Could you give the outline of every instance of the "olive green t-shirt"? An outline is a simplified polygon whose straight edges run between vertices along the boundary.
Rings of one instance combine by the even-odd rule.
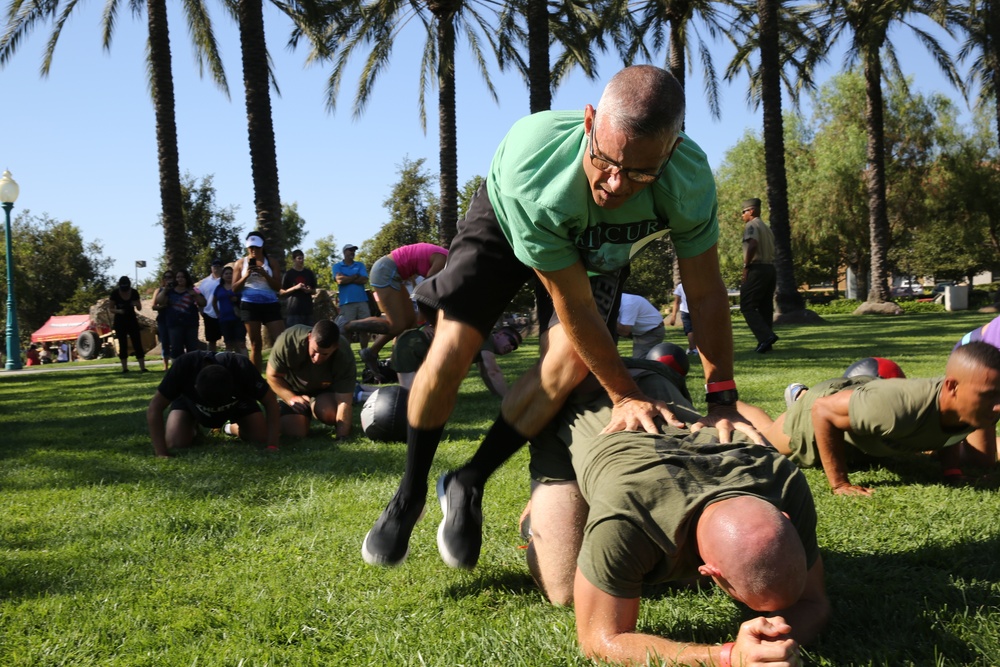
[[[578,564],[585,577],[602,591],[618,597],[638,598],[643,585],[693,577],[701,564],[693,534],[697,519],[706,505],[736,496],[749,495],[764,499],[788,514],[802,540],[810,568],[817,558],[816,515],[811,493],[803,475],[791,462],[770,448],[752,445],[741,432],[733,434],[736,442],[721,445],[715,428],[706,428],[693,435],[686,429],[664,426],[662,435],[631,431],[600,435],[610,416],[611,404],[606,395],[592,394],[589,411],[581,396],[559,414],[559,425],[545,435],[568,447],[582,495],[590,507]],[[667,376],[649,372],[636,378],[641,389],[649,396],[670,402],[686,422],[700,418]],[[533,467],[536,444],[532,441]]]
[[[940,449],[960,442],[975,429],[969,428],[949,430],[942,427],[938,400],[944,378],[926,379],[878,379],[866,376],[857,376],[853,378],[839,378],[821,383],[811,388],[796,401],[786,416],[784,431],[790,438],[791,460],[803,467],[815,467],[821,465],[811,414],[813,404],[818,398],[846,390],[853,390],[848,406],[851,429],[845,433],[845,441],[870,456],[885,457]]]
[[[337,350],[321,364],[314,364],[308,354],[308,337],[312,328],[306,325],[293,325],[280,334],[273,345],[268,365],[277,372],[283,375],[293,391],[301,395],[315,395],[323,392],[350,393],[354,391],[357,378],[357,372],[354,354],[347,339],[341,336]]]

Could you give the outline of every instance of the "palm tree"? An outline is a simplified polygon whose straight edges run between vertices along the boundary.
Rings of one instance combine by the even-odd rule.
[[[651,60],[651,52],[663,48],[665,38],[667,42],[666,66],[684,88],[688,61],[691,57],[691,37],[697,38],[698,54],[705,77],[705,93],[711,115],[717,119],[721,117],[718,79],[710,49],[698,27],[703,25],[711,38],[716,39],[725,34],[733,24],[733,16],[724,9],[732,5],[731,1],[693,0],[607,0],[602,13],[601,23],[610,36],[625,64],[629,65],[641,59]]]
[[[164,230],[165,261],[169,267],[186,267],[188,263],[183,217],[171,58],[166,4],[165,0],[129,0],[127,6],[135,16],[146,7],[148,36],[147,60],[151,95],[154,107],[160,180],[161,220]],[[58,1],[36,0],[14,0],[8,8],[6,29],[0,40],[0,68],[12,58],[21,42],[36,25],[51,19],[54,25],[43,56],[41,75],[45,78],[50,71],[55,49],[65,24],[78,4],[73,0],[60,7]],[[183,3],[186,19],[200,65],[207,64],[213,79],[228,96],[228,88],[206,7],[198,0]],[[102,18],[103,49],[110,51],[117,15],[123,3],[118,0],[107,0]]]
[[[510,60],[522,74],[528,86],[530,113],[549,110],[551,105],[552,92],[573,68],[580,67],[588,79],[596,78],[593,45],[600,40],[597,16],[585,0],[559,0],[551,4],[546,0],[509,0],[501,14],[498,27],[498,61],[502,71]],[[563,47],[555,65],[550,64],[550,47],[554,43]],[[516,46],[526,42],[528,59],[527,65]],[[519,21],[521,17],[525,20],[523,27]]]
[[[776,300],[778,313],[787,317],[801,318],[806,305],[798,289],[792,256],[781,93],[782,80],[797,105],[800,90],[814,88],[813,73],[816,65],[822,58],[823,43],[813,27],[809,13],[796,7],[786,6],[779,0],[756,0],[741,7],[741,13],[736,23],[738,29],[728,33],[738,50],[727,68],[726,79],[731,81],[740,70],[746,70],[749,76],[748,100],[752,108],[763,106],[763,133],[768,201],[771,227],[775,238],[775,266],[777,278]],[[750,57],[754,51],[759,51],[759,67],[754,69]],[[786,65],[795,76],[790,78]]]
[[[270,95],[271,75],[265,37],[262,0],[236,0],[235,13],[239,26],[249,145],[256,217],[256,228],[265,233],[270,248],[284,249],[284,231],[281,221],[281,208],[275,140]],[[281,263],[284,258],[282,249],[278,259]]]
[[[972,57],[968,80],[966,82],[967,90],[971,90],[976,82],[980,82],[977,106],[984,108],[991,102],[994,106],[997,137],[1000,144],[1000,73],[1000,3],[996,0],[968,0],[961,23],[966,36],[958,55],[958,60],[963,62]]]
[[[355,96],[353,113],[356,118],[362,114],[378,76],[389,62],[396,33],[414,18],[420,21],[427,32],[420,68],[420,87],[418,110],[421,126],[426,133],[425,91],[432,80],[437,84],[439,96],[438,103],[440,182],[440,243],[448,245],[456,233],[458,201],[457,146],[455,86],[455,51],[456,35],[461,34],[466,40],[491,96],[496,102],[497,96],[488,73],[480,42],[482,33],[496,55],[498,48],[493,36],[495,29],[486,18],[497,15],[491,5],[480,0],[364,0],[333,0],[328,8],[330,20],[327,34],[320,44],[314,44],[313,58],[333,59],[334,65],[327,84],[327,107],[334,111],[343,73],[352,55],[360,48],[370,48]]]
[[[848,66],[861,62],[866,84],[867,182],[871,255],[871,278],[867,303],[872,304],[886,303],[890,298],[887,270],[887,254],[890,238],[886,199],[884,109],[882,86],[883,58],[892,71],[902,77],[894,46],[888,39],[888,31],[899,23],[911,29],[918,39],[932,55],[950,82],[961,90],[962,85],[951,59],[932,34],[912,23],[916,17],[927,17],[950,34],[957,19],[946,0],[828,0],[824,8],[829,17],[828,26],[831,45],[844,32],[850,32],[850,43],[845,59]]]

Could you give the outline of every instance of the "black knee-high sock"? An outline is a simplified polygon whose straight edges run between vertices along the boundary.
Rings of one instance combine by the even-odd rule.
[[[423,500],[426,495],[428,485],[427,481],[431,466],[442,435],[444,426],[430,429],[417,429],[408,425],[407,434],[407,455],[405,471],[399,486],[399,493],[404,497],[415,500]]]
[[[456,472],[457,479],[464,484],[476,486],[482,488],[489,477],[527,442],[527,438],[518,433],[505,419],[501,413],[496,420],[470,461]]]

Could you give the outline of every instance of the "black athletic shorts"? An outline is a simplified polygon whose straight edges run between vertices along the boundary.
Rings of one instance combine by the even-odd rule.
[[[488,336],[510,302],[524,284],[531,280],[535,281],[535,292],[541,333],[556,322],[551,298],[538,280],[534,271],[518,259],[500,226],[483,181],[474,197],[465,218],[458,223],[457,234],[450,247],[445,269],[420,284],[413,293],[423,313],[432,323],[437,310],[442,310],[450,317],[476,328],[484,337]],[[615,328],[621,297],[621,288],[628,273],[628,267],[614,274],[591,277],[591,282],[598,308],[616,339]]]
[[[202,313],[202,317],[204,324],[204,337],[207,342],[213,342],[217,341],[222,337],[220,324],[218,319]]]
[[[227,422],[237,422],[248,415],[262,411],[257,402],[246,400],[241,400],[231,407],[221,412],[217,412],[210,415],[204,413],[186,396],[182,395],[171,403],[170,410],[180,410],[191,414],[198,424],[207,428],[220,428]]]
[[[244,323],[249,322],[258,321],[265,325],[273,321],[282,320],[280,303],[261,303],[241,302],[240,315],[241,319]]]

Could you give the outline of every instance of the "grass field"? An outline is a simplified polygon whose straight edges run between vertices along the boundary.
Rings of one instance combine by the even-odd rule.
[[[372,443],[360,435],[336,444],[323,429],[270,455],[219,436],[170,460],[153,458],[143,413],[163,371],[123,376],[114,367],[84,370],[0,375],[0,665],[18,665],[586,665],[576,646],[572,610],[548,606],[528,577],[515,522],[528,496],[527,456],[524,450],[495,475],[486,489],[483,555],[475,572],[449,570],[438,556],[434,537],[441,510],[429,497],[426,516],[415,531],[407,564],[389,571],[365,565],[360,556],[361,540],[391,495],[403,468],[405,445]],[[821,471],[807,471],[819,512],[819,533],[834,616],[826,632],[806,652],[807,665],[1000,665],[1000,492],[942,486],[935,462],[919,460],[853,472],[851,481],[875,488],[873,498],[832,497]],[[782,390],[790,381],[813,383],[841,373],[849,363],[869,355],[892,357],[911,377],[939,375],[956,339],[993,316],[973,313],[938,313],[883,317],[829,316],[827,326],[778,328],[781,339],[771,355],[754,355],[752,338],[741,320],[734,321],[740,394],[775,415],[784,409]],[[732,638],[745,611],[716,589],[653,593],[642,605],[639,629],[684,640],[719,643]],[[436,458],[433,476],[469,457],[500,406],[474,374],[464,383],[459,405]],[[501,363],[511,378],[529,365],[538,349],[532,339]],[[688,383],[697,402],[701,396],[700,367],[694,367]],[[680,329],[670,329],[669,339],[681,342]]]

